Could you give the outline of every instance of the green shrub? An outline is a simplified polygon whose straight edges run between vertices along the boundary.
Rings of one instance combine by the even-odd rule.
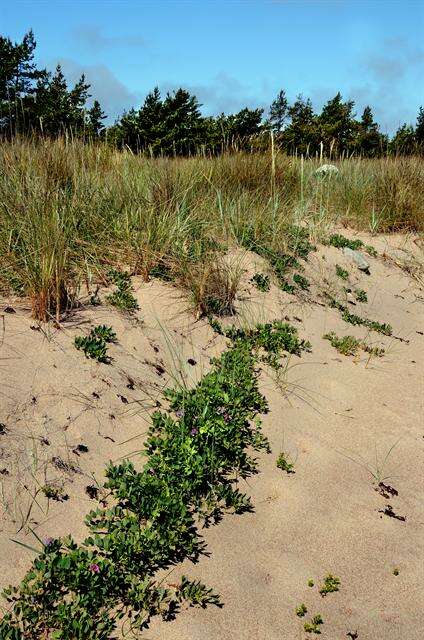
[[[269,276],[258,273],[255,273],[251,279],[251,282],[255,285],[258,290],[262,292],[266,292],[270,290],[270,285]]]
[[[304,630],[308,633],[321,634],[320,625],[323,625],[323,620],[320,614],[314,616],[310,622],[306,622],[304,625]]]
[[[339,591],[340,583],[340,578],[336,577],[329,573],[324,580],[324,585],[320,588],[319,593],[324,597],[329,593],[335,592]]]
[[[331,345],[340,353],[346,356],[351,355],[355,355],[360,349],[375,356],[381,357],[385,352],[383,348],[367,346],[363,341],[357,339],[353,336],[350,335],[342,337],[338,337],[333,331],[324,335],[323,338],[330,341]]]
[[[343,269],[340,265],[336,264],[335,268],[336,272],[336,275],[340,278],[344,280],[348,280],[349,274],[347,270]]]
[[[281,452],[278,457],[276,462],[276,466],[280,469],[284,471],[288,474],[290,474],[295,473],[294,466],[294,464],[288,461],[287,455],[283,452]]]
[[[106,298],[111,305],[116,307],[121,310],[131,313],[139,309],[138,303],[132,292],[133,290],[131,282],[130,274],[115,269],[111,269],[108,274],[110,279],[117,287],[115,291],[110,294]]]
[[[144,629],[152,616],[172,617],[181,601],[187,601],[192,605],[220,604],[217,594],[200,583],[183,578],[180,584],[166,587],[152,578],[157,571],[185,558],[195,560],[204,550],[203,536],[197,531],[199,519],[206,523],[219,520],[226,510],[241,513],[252,509],[250,498],[240,491],[236,483],[257,471],[257,460],[251,453],[263,450],[269,452],[269,444],[262,432],[259,414],[268,412],[267,402],[258,389],[258,349],[280,357],[284,348],[300,353],[302,341],[297,338],[295,329],[277,322],[239,333],[231,331],[233,342],[221,356],[211,361],[212,368],[193,389],[166,390],[170,412],[155,411],[144,448],[146,461],[141,471],[129,460],[107,466],[105,490],[108,496],[107,504],[90,512],[85,520],[91,534],[79,545],[70,538],[46,540],[41,552],[19,586],[6,588],[3,593],[10,606],[0,621],[0,638],[37,640],[49,636],[64,640],[106,640],[115,634],[119,618],[130,617],[133,631]],[[112,337],[112,333],[101,330],[102,335]]]
[[[83,351],[86,357],[97,360],[98,362],[109,363],[110,359],[107,355],[107,343],[114,342],[116,341],[116,335],[112,328],[105,325],[98,325],[92,329],[88,336],[81,336],[75,337],[74,343],[76,348]]]

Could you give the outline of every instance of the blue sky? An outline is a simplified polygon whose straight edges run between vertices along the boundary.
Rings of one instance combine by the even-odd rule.
[[[418,108],[424,101],[424,1],[416,0],[132,0],[23,0],[10,3],[0,0],[0,33],[18,41],[31,26],[37,38],[37,60],[50,69],[60,62],[69,81],[74,82],[83,71],[92,85],[92,94],[99,99],[112,120],[125,109],[140,104],[148,91],[157,84],[163,92],[182,86],[194,92],[203,104],[202,111],[207,114],[235,111],[243,107],[268,107],[280,89],[284,88],[292,101],[299,92],[311,99],[317,109],[340,89],[344,97],[356,100],[358,113],[367,103],[373,107],[383,130],[391,132],[401,123],[415,121]]]

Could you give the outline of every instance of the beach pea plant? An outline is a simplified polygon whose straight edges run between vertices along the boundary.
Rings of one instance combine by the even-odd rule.
[[[131,313],[139,309],[138,303],[132,292],[133,292],[130,275],[129,273],[120,271],[116,269],[110,269],[108,273],[110,281],[116,285],[116,290],[109,295],[107,297],[108,302],[122,311],[125,311]]]
[[[363,241],[359,239],[352,240],[347,238],[340,234],[332,234],[328,240],[328,244],[337,248],[343,248],[347,247],[353,250],[364,249],[367,253],[373,257],[377,257],[378,253],[374,246],[369,245],[365,245]]]
[[[269,277],[270,276],[259,273],[255,273],[251,278],[251,282],[255,285],[258,290],[262,292],[266,292],[270,290],[270,282]]]
[[[382,323],[350,313],[349,309],[344,305],[331,296],[327,296],[329,305],[332,308],[336,308],[341,314],[341,316],[344,321],[353,325],[360,325],[365,326],[371,330],[381,333],[388,336],[392,336],[393,330],[390,324]]]
[[[138,469],[132,461],[124,460],[107,467],[101,506],[89,512],[86,518],[88,536],[79,544],[70,537],[44,540],[40,551],[20,585],[6,588],[2,594],[9,605],[0,620],[0,639],[5,640],[106,640],[116,637],[119,620],[125,620],[135,634],[147,627],[152,616],[160,616],[165,620],[174,616],[183,601],[193,606],[220,605],[219,595],[202,583],[183,577],[180,583],[171,585],[155,577],[157,572],[186,559],[196,560],[205,550],[205,543],[198,531],[199,524],[219,520],[225,512],[244,513],[252,508],[250,498],[239,490],[238,482],[257,472],[256,451],[270,451],[268,442],[262,432],[260,416],[268,411],[268,405],[258,387],[260,353],[270,352],[279,358],[286,346],[300,352],[300,342],[295,331],[274,322],[233,336],[226,351],[211,361],[211,369],[193,389],[168,389],[165,394],[169,402],[169,411],[157,411],[153,414],[144,449],[144,466]]]
[[[374,356],[381,357],[385,352],[384,348],[376,347],[372,347],[368,345],[363,341],[357,339],[353,336],[349,335],[347,336],[339,337],[333,332],[324,335],[323,338],[330,341],[331,345],[340,353],[345,356],[356,355],[360,349]]]
[[[103,363],[109,363],[110,359],[107,355],[107,343],[116,342],[116,335],[112,328],[105,325],[98,325],[92,329],[88,336],[76,336],[74,342],[76,348],[83,351],[87,358],[91,358]]]
[[[305,622],[304,627],[305,632],[308,633],[313,633],[319,635],[321,634],[320,626],[323,624],[323,620],[320,614],[317,614],[312,618],[310,622]]]

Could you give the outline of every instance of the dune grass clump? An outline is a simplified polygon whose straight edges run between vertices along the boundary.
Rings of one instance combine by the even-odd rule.
[[[301,160],[276,153],[273,162],[268,154],[235,154],[216,157],[166,158],[153,159],[117,151],[105,144],[89,144],[72,138],[52,140],[17,138],[0,144],[0,293],[29,298],[34,317],[41,321],[60,320],[77,302],[81,284],[89,284],[109,267],[126,269],[132,274],[184,283],[187,264],[193,270],[205,252],[220,253],[234,243],[258,253],[270,262],[278,281],[287,280],[287,274],[305,259],[312,246],[310,231],[321,237],[329,225],[346,224],[355,229],[379,231],[424,230],[422,211],[424,207],[423,164],[417,158],[351,159],[339,163],[338,180],[330,185],[313,177],[319,161],[312,159]],[[343,245],[361,242],[338,239]],[[192,273],[187,285],[194,283]]]

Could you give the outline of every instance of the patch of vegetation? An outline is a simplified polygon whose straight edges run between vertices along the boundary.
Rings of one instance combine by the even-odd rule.
[[[296,288],[295,285],[290,284],[286,279],[282,279],[280,280],[279,281],[279,285],[282,290],[290,294],[294,294],[296,292]]]
[[[338,277],[344,280],[348,280],[349,274],[347,270],[343,269],[340,265],[336,264],[335,268],[336,274]]]
[[[106,504],[90,512],[85,520],[91,534],[79,545],[70,537],[47,540],[19,587],[8,587],[3,594],[11,606],[0,620],[0,638],[37,640],[49,636],[64,640],[106,640],[116,633],[118,620],[130,617],[133,632],[146,628],[152,616],[172,617],[182,600],[196,606],[219,605],[218,595],[201,583],[183,578],[180,584],[163,587],[163,581],[156,582],[153,577],[158,570],[185,559],[195,560],[204,550],[204,540],[197,530],[199,519],[207,523],[219,520],[226,510],[241,513],[252,509],[250,498],[238,489],[238,482],[257,472],[257,461],[251,452],[270,451],[269,444],[262,432],[259,414],[267,412],[267,402],[258,389],[258,351],[270,349],[277,357],[285,347],[299,352],[301,343],[294,333],[274,322],[234,336],[232,344],[221,356],[211,361],[212,368],[193,389],[168,389],[165,394],[169,402],[169,412],[155,411],[144,448],[146,459],[144,467],[139,471],[129,459],[107,467],[105,488]]]
[[[363,303],[367,303],[368,301],[367,294],[365,290],[361,289],[355,289],[354,291],[356,300],[359,302]],[[347,290],[345,291],[349,292],[351,291]]]
[[[110,359],[107,355],[107,343],[116,342],[116,334],[111,327],[107,327],[106,325],[98,325],[92,329],[88,336],[81,336],[75,337],[74,343],[76,348],[83,351],[86,357],[97,360],[98,362],[109,363]]]
[[[393,574],[394,576],[398,576],[399,574],[399,570],[398,568],[394,568],[393,570]]]
[[[57,501],[62,501],[67,499],[68,497],[64,492],[62,488],[56,485],[52,484],[47,484],[43,486],[42,485],[41,489],[46,498]]]
[[[364,248],[365,250],[369,255],[373,257],[377,257],[378,256],[378,252],[377,251],[373,246],[369,245],[365,245]]]
[[[101,302],[100,298],[98,294],[98,290],[97,290],[90,296],[89,303],[90,305],[95,306],[101,306]]]
[[[159,261],[159,262],[150,268],[149,272],[149,276],[157,278],[162,280],[165,282],[171,282],[174,278],[172,272],[171,267],[162,260]]]
[[[324,623],[322,618],[320,614],[317,614],[317,615],[313,617],[311,621],[304,624],[304,629],[306,633],[322,634],[321,633],[320,626]]]
[[[198,580],[192,581],[183,575],[179,586],[176,595],[178,602],[187,602],[192,606],[200,606],[205,609],[209,605],[214,605],[220,607],[222,606],[219,597],[212,589],[208,588]]]
[[[305,616],[307,612],[307,608],[305,604],[303,602],[300,606],[295,609],[295,612],[298,617],[303,617]]]
[[[99,339],[103,340],[108,343],[116,342],[117,338],[115,333],[112,328],[105,325],[98,325],[93,328],[90,335]]]
[[[338,337],[333,331],[324,335],[323,338],[330,341],[331,345],[340,353],[345,356],[354,355],[360,350],[362,350],[374,356],[381,357],[385,352],[384,348],[376,347],[371,347],[365,344],[364,341],[359,340],[350,335],[342,337]]]
[[[281,452],[278,457],[276,462],[276,466],[283,471],[284,471],[288,474],[294,474],[295,472],[294,468],[294,464],[289,461],[288,458],[287,454],[283,452]]]
[[[300,289],[304,290],[308,290],[310,286],[310,284],[306,277],[305,277],[298,273],[293,274],[293,280]]]
[[[299,340],[296,328],[289,324],[276,320],[271,323],[259,324],[252,328],[241,328],[231,327],[224,332],[225,335],[236,343],[241,342],[249,344],[254,351],[260,350],[260,359],[268,364],[277,370],[282,367],[278,360],[283,352],[287,352],[294,355],[300,356],[302,351],[309,351],[312,345],[307,341],[303,340]]]
[[[311,588],[314,587],[314,581],[313,579],[309,579],[307,584],[309,585],[307,586]]]
[[[374,247],[370,245],[364,245],[363,241],[359,239],[351,240],[347,238],[340,234],[332,234],[328,240],[328,244],[337,248],[343,248],[347,247],[353,250],[358,250],[362,248],[370,255],[373,257],[378,257],[378,252]]]
[[[251,282],[254,283],[257,289],[262,292],[266,292],[270,290],[270,285],[269,276],[267,275],[262,274],[258,273],[255,273],[251,279]]]
[[[280,287],[285,291],[289,293],[295,293],[295,286],[288,282],[286,277],[288,272],[293,269],[300,269],[301,267],[299,260],[307,260],[309,253],[317,249],[310,243],[307,229],[294,225],[290,225],[283,230],[287,248],[286,252],[280,251],[258,243],[252,238],[251,234],[247,234],[242,241],[245,248],[253,251],[268,261],[272,267],[275,275]],[[303,288],[308,281],[299,276],[300,288]]]
[[[230,264],[223,258],[217,255],[203,256],[199,263],[187,264],[183,274],[178,282],[184,288],[189,291],[190,297],[197,317],[207,317],[213,314],[220,316],[231,316],[236,314],[235,303],[241,275],[241,270],[237,264]]]
[[[131,283],[131,278],[129,273],[120,271],[116,269],[110,269],[108,273],[109,278],[116,286],[116,290],[109,295],[106,298],[110,304],[123,311],[131,313],[139,309],[138,303],[132,292],[133,290]]]
[[[333,332],[324,335],[323,338],[330,341],[331,345],[336,348],[338,352],[345,356],[352,355],[356,354],[360,346],[360,341],[354,337],[349,335],[343,337],[339,337]]]
[[[335,592],[339,591],[340,584],[340,578],[336,577],[329,573],[324,580],[324,583],[319,592],[323,598],[329,593]]]
[[[336,309],[341,312],[341,316],[344,321],[353,325],[359,325],[368,327],[370,329],[388,336],[391,336],[393,332],[391,325],[371,320],[367,318],[363,318],[355,314],[350,313],[347,307],[331,296],[327,296],[329,300],[329,306]]]
[[[363,242],[359,239],[351,240],[347,238],[340,234],[332,234],[328,240],[328,244],[334,247],[339,248],[343,248],[347,247],[353,250],[357,250],[363,247]]]

